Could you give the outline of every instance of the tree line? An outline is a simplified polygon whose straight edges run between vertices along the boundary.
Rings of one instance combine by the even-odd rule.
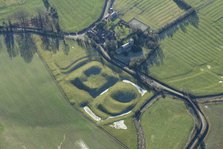
[[[36,42],[34,37],[32,33],[26,31],[26,28],[22,29],[23,30],[19,33],[14,33],[13,28],[11,21],[6,22],[3,23],[4,27],[4,32],[1,33],[0,38],[2,35],[4,43],[4,44],[8,54],[11,59],[19,55],[24,59],[27,63],[32,61],[33,56],[37,51],[37,42]],[[63,49],[64,53],[67,54],[69,53],[70,48],[65,39],[60,37],[52,36],[41,35],[39,38],[41,42],[41,48],[45,50],[50,51],[54,53],[56,53],[59,49]]]

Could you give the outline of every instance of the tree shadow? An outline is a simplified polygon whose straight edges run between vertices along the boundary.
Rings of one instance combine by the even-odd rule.
[[[200,20],[198,15],[196,11],[194,10],[189,10],[193,12],[190,12],[190,15],[186,16],[186,13],[185,16],[180,17],[174,21],[168,24],[160,29],[159,30],[157,33],[160,40],[162,40],[167,37],[173,37],[174,34],[180,29],[182,30],[180,31],[187,32],[187,26],[191,25],[197,28],[199,27],[199,20]]]
[[[8,23],[4,22],[3,23],[4,26],[6,31],[3,33],[4,40],[5,46],[7,50],[7,52],[9,56],[11,59],[17,56],[18,54],[18,53],[15,48],[15,44],[14,33],[13,33],[11,21],[8,21]]]
[[[180,9],[185,10],[189,10],[187,9],[193,8],[183,0],[173,0],[177,5]]]
[[[8,56],[12,59],[17,56],[19,55],[23,58],[25,62],[30,63],[32,60],[34,55],[37,51],[38,49],[35,41],[34,40],[32,33],[26,32],[25,28],[24,31],[21,33],[19,33],[15,34],[10,27],[9,25],[4,32],[3,35],[4,40],[4,44],[7,50]],[[68,43],[63,39],[58,37],[44,36],[40,36],[41,42],[42,40],[41,45],[42,49],[48,51],[55,53],[60,49],[63,50],[64,54],[68,55],[70,50],[70,47]]]
[[[10,28],[6,28],[6,30],[3,34],[5,47],[7,51],[9,57],[12,59],[19,55],[23,58],[25,62],[29,63],[32,61],[33,57],[33,56],[36,52],[37,51],[37,47],[31,33],[27,33],[25,32],[15,35],[11,29]]]
[[[149,68],[153,65],[159,65],[163,63],[164,56],[163,51],[160,46],[159,39],[156,34],[153,34],[153,33],[149,31],[148,33],[137,30],[133,36],[130,37],[134,40],[134,45],[141,47],[143,47],[149,50],[150,50],[148,54],[145,55],[145,59],[138,63],[134,68],[139,71],[146,73],[150,72],[149,71]]]
[[[60,37],[50,36],[42,35],[41,37],[40,35],[41,43],[41,47],[42,49],[53,53],[57,53],[59,50],[63,50],[64,54],[67,55],[69,54],[70,50],[70,46],[65,39]]]
[[[150,73],[150,69],[153,65],[157,65],[158,66],[162,64],[163,64],[163,59],[165,58],[162,48],[159,46],[158,46],[149,53],[145,61],[141,64],[139,68],[142,72],[147,74]]]
[[[42,42],[41,46],[44,50],[49,51],[55,53],[58,51],[59,51],[60,47],[60,42],[62,39],[58,37],[49,36],[43,35],[44,36],[40,36],[42,37],[40,38]],[[66,42],[62,42],[65,44],[66,44]],[[67,52],[69,52],[68,50]]]
[[[23,32],[25,33],[19,34],[16,36],[16,40],[18,44],[18,48],[20,53],[20,55],[24,60],[25,62],[30,63],[32,60],[34,55],[37,51],[37,47],[35,41],[34,41],[31,33],[27,33]]]
[[[64,39],[63,42],[63,51],[65,55],[68,55],[70,50],[70,48],[69,43],[68,45]]]

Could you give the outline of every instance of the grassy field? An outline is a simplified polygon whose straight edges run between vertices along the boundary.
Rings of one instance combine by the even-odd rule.
[[[83,109],[84,106],[88,106],[96,115],[101,117],[103,121],[97,123],[103,127],[116,137],[126,145],[134,149],[136,145],[136,140],[135,129],[131,120],[130,119],[136,110],[147,100],[153,95],[153,92],[149,92],[141,97],[141,96],[136,88],[129,84],[121,82],[123,79],[127,79],[136,83],[136,81],[129,76],[129,75],[122,71],[120,69],[110,65],[106,62],[96,61],[98,58],[98,54],[91,49],[87,49],[79,47],[75,42],[67,42],[70,46],[70,50],[67,56],[61,48],[57,53],[52,53],[48,51],[40,50],[41,55],[45,60],[53,73],[53,74],[67,95],[71,103],[83,113],[90,117]],[[120,120],[126,120],[126,124],[129,130],[117,130],[108,126],[112,123]],[[112,83],[112,85],[105,88],[99,92],[96,97],[92,97],[92,95],[88,93],[102,87],[107,82]],[[115,116],[121,114],[125,112],[129,112],[131,110],[132,112],[124,116],[107,119],[111,116]],[[71,82],[78,78],[83,82],[75,84]],[[84,84],[87,88],[82,89],[76,85]],[[108,92],[107,92],[102,95],[99,94],[108,88],[109,88]],[[100,111],[102,107],[106,109],[107,113]],[[112,81],[107,80],[112,77],[116,79]],[[83,60],[89,60],[88,62],[82,63]],[[128,140],[126,135],[129,135]],[[101,106],[99,109],[99,104]]]
[[[126,130],[120,129],[116,129],[109,126],[111,124],[104,126],[104,128],[117,138],[121,141],[128,147],[130,148],[128,149],[133,149],[137,148],[137,138],[136,131],[133,121],[132,117],[124,119],[124,122],[127,127],[127,129]]]
[[[138,101],[136,100],[140,98],[140,95],[136,89],[132,85],[120,82],[119,82],[110,88],[108,92],[96,98],[92,104],[93,107],[96,108],[107,115],[108,116],[114,116],[122,114],[130,111]]]
[[[148,148],[157,149],[163,148],[168,149],[175,149],[184,148],[184,146],[187,142],[191,131],[193,127],[193,119],[187,111],[185,106],[183,102],[178,100],[174,100],[169,98],[164,98],[166,99],[161,99],[155,103],[154,102],[153,106],[148,109],[147,110],[142,117],[141,121],[144,132],[146,139],[146,143]]]
[[[102,148],[100,149],[109,148],[121,148],[114,141],[90,122],[86,120],[66,102],[42,63],[36,54],[31,63],[25,63],[23,59],[19,57],[12,59],[9,58],[4,48],[1,48],[0,53],[0,65],[1,69],[0,76],[0,121],[0,149],[22,149],[26,148],[39,149],[51,149],[59,148],[61,143],[61,148],[82,148],[80,144],[84,142],[89,148]]]
[[[222,143],[223,135],[223,121],[222,116],[223,108],[223,104],[213,105],[215,104],[206,104],[208,105],[203,105],[202,108],[205,113],[207,116],[208,122],[209,120],[210,129],[205,142],[207,149],[218,149],[223,148],[223,141]]]
[[[169,37],[161,41],[161,47],[163,51],[163,55],[160,59],[164,62],[160,65],[154,65],[150,70],[151,75],[160,80],[172,86],[181,90],[185,90],[197,95],[202,95],[222,93],[223,91],[223,58],[222,60],[223,52],[223,40],[222,36],[223,30],[223,18],[222,20],[223,1],[219,0],[215,0],[209,5],[203,8],[198,12],[199,20],[199,25],[197,28],[191,25],[187,26],[185,31],[180,30],[175,33],[173,37]]]
[[[63,30],[68,32],[68,31],[72,32],[79,31],[84,28],[88,26],[98,19],[102,11],[104,3],[104,0],[68,0],[64,1],[58,0],[49,0],[50,4],[57,9],[58,15],[59,13],[60,25],[62,29]]]
[[[92,102],[91,106],[93,111],[99,115],[104,118],[108,118],[110,116],[115,116],[132,111],[131,115],[147,100],[154,94],[152,92],[148,92],[143,96],[140,95],[142,94],[139,94],[138,90],[130,84],[127,84],[122,82],[118,82],[107,91],[109,92],[107,92],[102,95],[98,97]]]
[[[171,0],[116,0],[114,8],[120,13],[122,18],[127,22],[134,18],[135,18],[143,22],[148,25],[153,29],[157,29],[175,19],[182,14],[183,14],[183,10],[182,10]]]
[[[98,61],[89,59],[95,59],[97,56],[96,52],[89,52],[89,50],[82,48],[78,46],[74,43],[69,43],[71,48],[69,54],[67,55],[63,53],[63,50],[60,50],[55,54],[45,51],[41,51],[42,55],[47,62],[56,78],[70,99],[71,103],[82,110],[83,105],[89,105],[93,111],[98,115],[104,119],[108,118],[110,116],[115,116],[127,112],[131,110],[139,107],[147,99],[152,96],[152,93],[148,93],[142,97],[138,92],[132,85],[120,82],[124,79],[128,79],[131,80],[129,75],[119,70],[114,70],[118,68],[111,68],[107,65],[103,65]],[[127,94],[124,93],[129,93],[128,95],[132,94],[133,98],[128,101],[121,101],[123,98],[127,99]],[[110,88],[108,92],[100,96],[100,94],[108,88]],[[87,62],[82,64],[83,59],[86,60],[90,60]]]
[[[41,55],[46,61],[55,77],[59,83],[63,88],[72,103],[79,107],[86,103],[92,102],[94,98],[95,98],[102,92],[108,88],[112,86],[121,78],[130,79],[130,76],[123,72],[119,69],[115,67],[109,66],[104,60],[103,65],[100,61],[96,61],[99,59],[97,52],[92,49],[87,49],[79,47],[76,42],[66,42],[69,44],[70,50],[68,54],[64,53],[63,49],[60,49],[57,53],[53,53],[48,51],[40,50]]]
[[[189,4],[193,7],[195,7],[195,8],[208,3],[209,2],[211,1],[207,0],[184,0],[185,2]]]
[[[14,20],[17,13],[22,11],[26,13],[29,17],[31,17],[37,14],[37,11],[44,11],[45,9],[44,4],[43,6],[42,0],[6,0],[0,0],[0,21],[8,21],[8,17],[9,18],[13,21]]]
[[[80,31],[81,30],[88,26],[98,19],[102,11],[104,3],[104,0],[74,0],[76,1],[68,0],[64,1],[58,0],[49,0],[49,2],[55,9],[56,7],[59,17],[60,28],[61,27],[63,31],[72,32]],[[40,10],[41,12],[46,11],[46,9],[42,1],[43,0],[0,0],[0,21],[8,21],[9,17],[14,23],[16,15],[20,12],[25,12],[27,16],[31,17],[35,16]]]

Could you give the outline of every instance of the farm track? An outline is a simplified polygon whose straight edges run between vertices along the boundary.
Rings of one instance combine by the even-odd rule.
[[[148,87],[153,89],[157,93],[163,91],[166,95],[178,98],[186,102],[192,110],[195,121],[195,127],[186,148],[197,148],[200,146],[208,132],[209,128],[208,122],[205,116],[200,109],[197,103],[216,103],[223,102],[223,94],[217,95],[213,95],[201,97],[197,97],[177,90],[153,78],[138,71],[133,70],[129,68],[125,64],[118,60],[110,57],[106,51],[100,45],[100,49],[96,49],[107,61],[116,66],[120,68],[124,71],[128,73]],[[45,31],[40,29],[27,27],[20,27],[12,26],[10,29],[12,30],[5,29],[4,27],[0,27],[0,34],[8,33],[8,32],[17,34],[24,33],[30,33],[40,35],[65,38],[70,39],[75,39],[83,37],[86,32],[94,27],[96,23],[102,21],[108,13],[109,8],[112,7],[114,0],[105,0],[105,4],[102,12],[100,18],[96,21],[90,26],[77,33],[72,32],[70,33],[62,32],[58,33],[58,32]],[[144,111],[149,107],[162,95],[158,94],[149,99],[140,109],[135,115],[134,121],[137,131],[138,145],[138,149],[146,149],[144,134],[143,129],[140,123],[140,118]],[[127,147],[118,140],[119,143],[126,148]],[[88,118],[82,114],[86,118],[91,121],[93,121]],[[53,78],[57,82],[51,73],[50,73]],[[110,133],[106,131],[111,136],[114,138]],[[204,8],[200,6],[198,9]],[[43,59],[41,58],[45,65],[46,65]],[[67,100],[69,99],[63,94]],[[51,70],[46,66],[49,71]],[[63,91],[60,92],[64,93]],[[193,11],[195,10],[190,10]]]

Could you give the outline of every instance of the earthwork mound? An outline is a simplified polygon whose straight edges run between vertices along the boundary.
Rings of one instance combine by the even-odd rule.
[[[125,103],[129,102],[133,100],[137,97],[137,94],[134,92],[130,91],[126,91],[122,90],[124,91],[118,91],[111,94],[111,97],[116,100],[120,102],[124,102]]]

